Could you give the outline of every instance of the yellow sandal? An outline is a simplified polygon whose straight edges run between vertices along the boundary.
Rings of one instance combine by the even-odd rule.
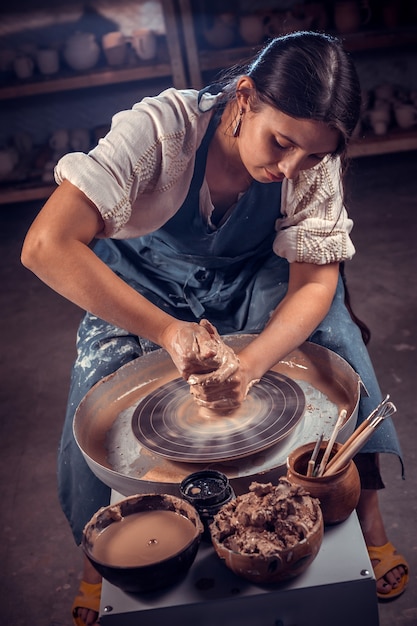
[[[74,600],[72,607],[72,615],[75,626],[85,626],[85,622],[78,616],[78,609],[83,608],[91,610],[99,613],[102,583],[88,583],[84,581],[81,581],[78,594]]]
[[[405,572],[396,588],[391,589],[391,591],[385,594],[377,592],[378,600],[391,600],[402,594],[406,589],[409,579],[409,569],[407,561],[403,556],[399,554],[391,542],[388,542],[382,546],[368,546],[368,553],[371,561],[378,560],[377,564],[373,566],[375,577],[378,580],[382,578],[391,570],[400,566],[404,567]]]

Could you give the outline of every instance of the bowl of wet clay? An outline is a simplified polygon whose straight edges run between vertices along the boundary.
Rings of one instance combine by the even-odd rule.
[[[324,528],[322,513],[317,499],[311,497],[303,488],[292,484],[283,476],[276,485],[269,483],[264,484],[256,482],[251,483],[248,493],[240,495],[223,506],[215,516],[210,528],[212,543],[218,555],[229,569],[239,576],[257,584],[271,584],[283,582],[299,575],[310,565],[317,555],[322,543]]]
[[[98,510],[84,528],[82,546],[84,552],[94,567],[107,581],[129,593],[143,593],[168,587],[182,579],[186,574],[194,561],[204,528],[197,511],[191,504],[181,498],[166,494],[137,494]]]

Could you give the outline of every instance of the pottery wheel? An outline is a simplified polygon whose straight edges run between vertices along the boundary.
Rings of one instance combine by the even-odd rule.
[[[244,403],[232,413],[221,415],[206,410],[198,405],[190,393],[188,383],[179,377],[156,389],[142,399],[136,408],[132,417],[132,425],[133,433],[142,446],[159,455],[174,461],[201,463],[237,459],[256,453],[273,445],[288,435],[302,417],[305,407],[305,398],[302,389],[292,379],[270,370],[260,381],[252,387]]]

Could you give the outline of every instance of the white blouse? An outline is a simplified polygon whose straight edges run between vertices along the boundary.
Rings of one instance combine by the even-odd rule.
[[[178,90],[171,88],[154,97],[145,98],[130,110],[117,113],[112,120],[111,131],[87,154],[76,152],[67,154],[60,159],[55,169],[55,180],[59,184],[66,179],[83,191],[99,210],[105,223],[105,229],[100,236],[120,239],[138,237],[158,229],[176,213],[186,198],[193,174],[196,154],[211,119],[210,112],[218,101],[219,95],[204,94],[199,103],[197,90]],[[313,168],[301,172],[295,181],[285,180],[282,185],[281,212],[283,217],[276,221],[277,234],[273,246],[275,253],[292,261],[322,264],[350,259],[355,251],[349,235],[353,225],[343,205],[339,158],[328,156]],[[209,194],[200,193],[200,210],[207,221],[213,209]]]

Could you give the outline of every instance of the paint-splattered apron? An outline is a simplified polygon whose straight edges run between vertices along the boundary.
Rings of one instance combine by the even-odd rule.
[[[273,254],[272,245],[275,234],[275,220],[280,217],[280,183],[263,185],[254,181],[223,225],[214,232],[202,219],[199,209],[199,195],[204,176],[208,145],[217,123],[213,119],[197,154],[194,174],[188,195],[182,207],[162,228],[144,237],[128,240],[100,240],[95,247],[96,253],[127,282],[160,308],[182,320],[197,321],[203,317],[210,320],[222,335],[236,332],[255,333],[261,331],[273,310],[286,294],[288,282],[288,261]],[[92,473],[85,462],[73,438],[72,426],[74,413],[80,401],[94,384],[128,362],[158,347],[147,340],[134,336],[87,313],[80,326],[78,336],[78,357],[73,369],[68,407],[59,452],[58,474],[61,505],[70,523],[76,542],[80,544],[83,526],[99,508],[109,503],[110,491]],[[312,335],[311,340],[336,352],[350,363],[362,379],[370,396],[360,401],[359,420],[364,419],[382,398],[370,360],[359,331],[344,305],[343,283],[340,279],[330,312]],[[366,447],[366,451],[391,452],[401,455],[393,424],[387,420]]]

